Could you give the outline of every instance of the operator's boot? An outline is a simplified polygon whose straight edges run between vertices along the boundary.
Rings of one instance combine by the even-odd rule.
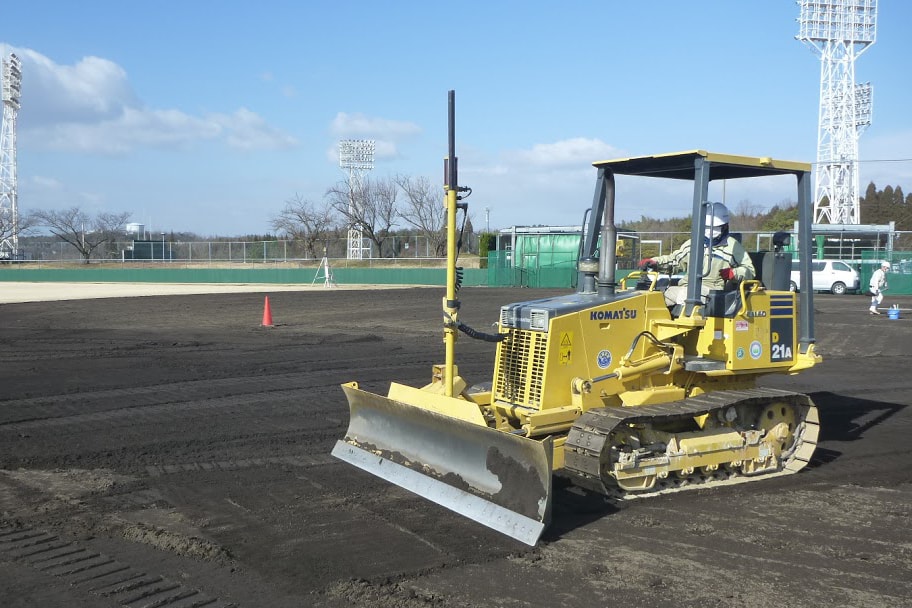
[[[876,308],[876,307],[871,306],[869,310],[871,315],[879,315],[882,314],[878,312]]]

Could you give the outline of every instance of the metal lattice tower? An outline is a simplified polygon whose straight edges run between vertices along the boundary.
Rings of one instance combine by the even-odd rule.
[[[799,19],[800,31],[796,38],[809,46],[821,58],[821,68],[817,156],[815,176],[814,223],[860,224],[858,158],[858,140],[864,129],[871,124],[872,110],[872,89],[870,83],[855,85],[855,59],[875,42],[877,0],[797,0],[801,10]]]
[[[17,193],[16,125],[18,112],[20,107],[21,73],[21,61],[15,54],[11,54],[9,59],[2,59],[2,101],[3,105],[2,122],[0,126],[0,259],[15,259],[19,252],[19,225]]]
[[[375,149],[375,140],[340,140],[339,145],[339,151],[340,167],[349,172],[349,217],[361,217],[360,201],[363,190],[362,175],[373,168],[373,161]],[[359,222],[352,222],[349,227],[348,234],[348,259],[364,259],[365,249],[369,258],[371,251],[370,247],[365,248],[363,241],[363,225]]]

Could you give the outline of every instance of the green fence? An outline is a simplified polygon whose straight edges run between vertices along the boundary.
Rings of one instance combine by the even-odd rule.
[[[570,288],[575,286],[577,276],[575,254],[565,254],[550,253],[547,261],[558,265],[550,266],[542,265],[542,259],[536,256],[527,255],[522,258],[519,265],[513,266],[513,260],[512,251],[495,251],[488,254],[487,284],[494,287]]]
[[[869,285],[872,274],[879,266],[882,261],[890,261],[891,267],[887,274],[888,293],[899,295],[912,295],[912,252],[897,252],[890,256],[876,256],[872,253],[863,256],[862,264],[858,267],[862,293],[866,290]]]
[[[0,269],[0,281],[45,282],[81,282],[194,283],[325,284],[325,273],[324,269],[308,268],[140,268],[131,269],[116,267],[78,267],[62,269],[39,269],[13,265]],[[333,281],[338,284],[402,285],[446,285],[446,270],[442,268],[340,268],[331,270]],[[487,270],[463,269],[463,286],[487,286]]]
[[[35,268],[28,265],[11,264],[0,266],[0,282],[76,282],[197,283],[308,284],[325,284],[325,270],[316,268],[277,268],[263,265],[240,268],[188,268],[156,267],[124,268],[121,264],[75,265],[69,268]],[[575,255],[551,251],[548,257],[525,255],[519,265],[513,266],[512,251],[489,251],[487,269],[463,269],[462,286],[517,287],[571,289],[576,287]],[[354,267],[350,268],[332,268],[332,278],[336,284],[365,285],[445,285],[446,273],[445,268],[400,268]],[[891,269],[888,274],[889,294],[912,295],[912,253],[902,252],[889,257]],[[862,289],[867,287],[872,273],[884,257],[873,257],[854,264],[859,271]],[[617,279],[624,277],[630,269],[618,269]],[[551,262],[552,266],[542,265],[543,260]]]

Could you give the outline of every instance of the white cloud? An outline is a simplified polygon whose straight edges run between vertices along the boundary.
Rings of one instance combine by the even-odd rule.
[[[492,221],[500,227],[515,225],[579,225],[584,212],[591,206],[597,175],[593,162],[628,156],[626,152],[598,139],[573,138],[551,143],[536,144],[529,149],[504,151],[497,160],[480,164],[466,164],[460,167],[460,182],[475,189],[477,199],[496,211]],[[643,215],[662,218],[688,216],[692,208],[693,182],[620,175],[617,180],[615,217],[617,222],[639,219]],[[727,186],[718,180],[710,185],[710,198],[720,201],[724,194],[727,202],[745,200],[767,209],[784,201],[793,201],[795,197],[794,178],[776,178],[758,180],[728,180]]]
[[[350,114],[343,112],[339,112],[331,123],[331,132],[335,135],[353,138],[397,139],[418,134],[421,130],[416,123],[372,117],[359,113]]]
[[[399,141],[421,134],[421,128],[415,123],[368,116],[361,113],[350,113],[338,112],[330,124],[330,133],[342,139],[372,139],[375,144],[374,159],[379,160],[392,160],[402,158],[399,147]],[[338,163],[338,143],[326,149],[326,158],[333,163]]]
[[[123,154],[140,147],[180,147],[197,141],[214,139],[224,132],[218,120],[195,118],[176,110],[143,111],[132,108],[124,108],[119,116],[91,123],[69,122],[56,123],[23,131],[21,139],[31,145],[56,150],[116,155]]]
[[[9,46],[9,52],[15,52],[22,62],[22,106],[19,117],[20,128],[39,127],[67,122],[91,122],[112,118],[120,114],[126,108],[139,106],[139,101],[129,84],[125,70],[111,61],[93,56],[85,57],[74,65],[64,66],[31,49],[16,49]]]
[[[375,157],[379,159],[389,159],[398,158],[400,155],[397,147],[394,142],[383,140],[375,140]]]
[[[62,184],[58,179],[51,177],[32,175],[29,179],[30,182],[34,187],[47,190],[59,190],[62,188]]]
[[[112,155],[122,155],[143,147],[171,148],[188,146],[198,142],[213,141],[241,150],[268,149],[282,149],[297,145],[294,138],[269,125],[261,116],[244,107],[230,113],[217,113],[195,116],[176,109],[146,108],[132,90],[125,70],[109,60],[97,57],[85,57],[73,65],[60,65],[36,51],[0,45],[0,51],[16,53],[23,62],[22,106],[18,123],[20,144],[29,147]]]
[[[245,108],[242,108],[230,115],[215,115],[211,118],[221,129],[225,134],[225,139],[229,145],[235,148],[247,150],[258,149],[281,149],[293,147],[297,142],[294,138],[269,126],[264,119],[255,113]]]
[[[511,164],[530,165],[537,169],[546,168],[575,168],[586,167],[596,160],[602,160],[619,156],[618,149],[598,139],[594,139],[578,137],[545,144],[535,144],[531,149],[508,152],[506,156]]]

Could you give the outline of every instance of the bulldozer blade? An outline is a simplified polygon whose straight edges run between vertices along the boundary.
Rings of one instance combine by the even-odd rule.
[[[350,407],[350,423],[345,438],[336,443],[331,455],[497,531],[534,547],[550,519],[552,480],[552,441],[538,441],[499,431],[427,409],[364,391],[350,385],[343,385]],[[449,398],[460,407],[477,407],[473,403]]]

